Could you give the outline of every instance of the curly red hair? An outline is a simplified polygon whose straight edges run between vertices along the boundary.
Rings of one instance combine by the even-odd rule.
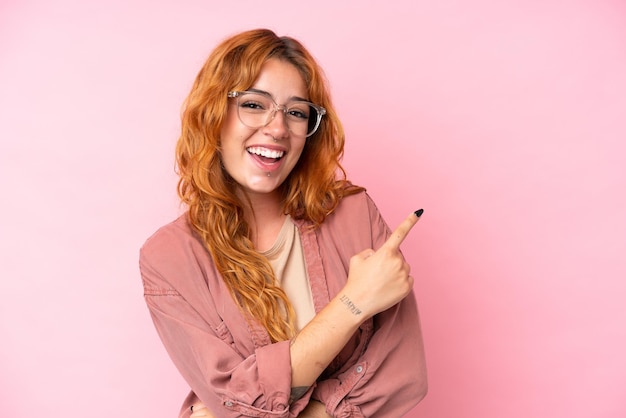
[[[184,105],[181,134],[176,147],[177,166],[179,175],[178,192],[181,199],[189,208],[189,221],[203,241],[232,296],[247,316],[260,322],[267,330],[272,341],[287,340],[295,334],[295,314],[284,291],[276,284],[275,275],[267,259],[256,251],[250,238],[250,228],[244,218],[243,202],[236,195],[236,184],[225,171],[220,161],[220,131],[227,112],[228,91],[247,89],[252,86],[266,61],[275,58],[287,61],[297,68],[308,87],[309,100],[324,107],[327,111],[317,132],[307,139],[304,150],[298,163],[280,188],[284,201],[284,213],[289,214],[295,219],[306,219],[316,228],[336,207],[343,196],[363,190],[347,182],[345,172],[340,163],[344,146],[344,131],[332,105],[323,71],[301,43],[290,37],[279,37],[268,29],[259,29],[240,33],[225,40],[215,48],[199,72]]]

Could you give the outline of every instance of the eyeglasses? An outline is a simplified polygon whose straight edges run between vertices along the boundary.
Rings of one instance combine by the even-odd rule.
[[[307,101],[294,101],[286,105],[278,105],[270,95],[259,92],[247,91],[233,91],[228,93],[228,98],[236,98],[238,116],[241,122],[248,127],[256,129],[266,126],[275,118],[277,111],[282,111],[288,128],[291,133],[298,136],[309,137],[317,131],[323,116],[327,112],[324,108]]]

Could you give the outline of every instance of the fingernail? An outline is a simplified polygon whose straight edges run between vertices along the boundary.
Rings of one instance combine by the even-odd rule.
[[[418,218],[422,216],[420,215],[422,215],[424,211],[423,209],[420,209],[414,212],[414,213]]]

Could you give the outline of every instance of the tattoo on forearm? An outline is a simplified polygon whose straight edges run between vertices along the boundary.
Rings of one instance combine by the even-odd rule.
[[[340,297],[340,301],[349,308],[351,312],[355,315],[359,315],[363,312],[361,310],[357,308],[354,304],[345,294]]]
[[[307,391],[310,387],[302,386],[300,387],[295,387],[291,388],[291,390],[289,402],[290,404],[296,401],[302,397]]]

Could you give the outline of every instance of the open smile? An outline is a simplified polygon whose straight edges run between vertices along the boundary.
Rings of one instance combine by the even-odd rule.
[[[255,146],[256,147],[247,147],[246,151],[260,161],[266,164],[278,162],[285,155],[285,151],[279,150],[272,150],[267,148]]]

